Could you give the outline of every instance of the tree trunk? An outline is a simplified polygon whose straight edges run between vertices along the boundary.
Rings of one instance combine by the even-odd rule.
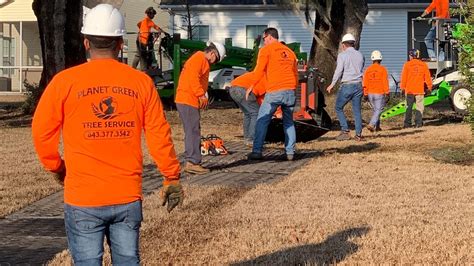
[[[343,35],[347,33],[352,33],[355,37],[357,41],[356,48],[359,47],[360,34],[361,34],[363,23],[368,12],[367,0],[324,0],[322,1],[313,1],[316,14],[314,37],[309,57],[309,64],[320,69],[329,83],[332,78],[336,65],[337,56],[340,48],[340,42]]]
[[[82,63],[86,61],[85,52],[83,45],[83,38],[80,32],[82,21],[82,1],[78,0],[34,0],[32,7],[38,22],[39,31],[42,50],[43,68],[39,89],[43,90],[51,80],[55,74],[62,70]]]

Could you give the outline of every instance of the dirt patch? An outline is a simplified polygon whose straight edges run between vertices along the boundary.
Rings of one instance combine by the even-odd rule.
[[[454,164],[465,165],[474,165],[474,145],[469,145],[465,146],[446,146],[441,148],[433,149],[431,152],[431,156],[435,159],[442,162]]]

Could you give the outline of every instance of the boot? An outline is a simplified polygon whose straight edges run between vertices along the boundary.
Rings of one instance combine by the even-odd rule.
[[[184,168],[184,172],[192,174],[195,174],[200,175],[209,173],[210,171],[209,169],[205,168],[199,164],[194,164],[190,162],[186,162]]]
[[[374,125],[369,124],[365,127],[371,132],[375,132],[376,131],[376,127],[372,126]]]

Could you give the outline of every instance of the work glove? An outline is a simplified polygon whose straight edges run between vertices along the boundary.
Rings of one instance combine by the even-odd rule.
[[[66,174],[66,169],[65,164],[63,160],[61,160],[61,162],[60,166],[57,170],[53,171],[53,175],[55,179],[60,185],[64,186],[64,182]]]
[[[199,104],[199,108],[202,109],[206,109],[208,106],[209,102],[208,98],[204,95],[205,96],[202,96],[198,98]]]
[[[163,206],[167,205],[167,211],[170,212],[177,206],[181,204],[182,204],[184,197],[184,192],[180,183],[179,180],[175,180],[168,183],[164,183],[162,188],[160,191],[161,204]]]
[[[389,104],[388,103],[390,100],[390,94],[385,94],[384,99],[385,100],[385,104]]]

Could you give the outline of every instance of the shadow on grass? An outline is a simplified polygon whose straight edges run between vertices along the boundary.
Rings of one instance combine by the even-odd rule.
[[[395,129],[387,130],[388,131],[400,131],[399,133],[395,134],[386,134],[380,133],[372,135],[367,135],[366,138],[386,138],[399,137],[412,135],[423,132],[425,130],[420,129],[412,130],[403,131],[402,132],[403,128],[399,128]]]
[[[461,115],[453,114],[441,114],[436,117],[437,118],[425,120],[424,123],[425,126],[440,126],[448,124],[458,123],[462,123],[464,119]]]
[[[32,115],[24,114],[21,108],[15,108],[10,110],[2,109],[0,107],[0,127],[29,127],[31,124],[32,119]]]
[[[449,146],[441,147],[431,150],[430,153],[431,157],[439,161],[446,163],[460,165],[474,165],[474,145],[468,145],[464,147],[454,146]]]
[[[323,153],[328,154],[334,153],[345,154],[355,153],[368,152],[376,149],[380,147],[380,143],[369,142],[361,145],[351,145],[341,148],[331,148],[323,150]]]
[[[336,233],[330,236],[323,242],[316,244],[303,245],[282,250],[272,253],[260,256],[250,260],[233,263],[230,265],[241,266],[260,264],[269,265],[304,265],[308,264],[323,265],[338,263],[343,261],[347,257],[357,252],[359,248],[358,245],[350,241],[351,238],[365,236],[370,230],[370,228],[366,226],[351,228]]]

